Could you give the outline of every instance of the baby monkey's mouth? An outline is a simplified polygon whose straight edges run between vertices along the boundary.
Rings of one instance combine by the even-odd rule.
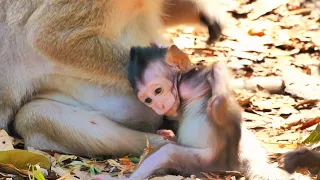
[[[179,106],[179,102],[177,102],[163,115],[170,117],[175,117],[178,115],[178,111],[177,113]]]
[[[167,116],[174,117],[178,115],[178,114],[173,106],[169,111],[164,114]]]

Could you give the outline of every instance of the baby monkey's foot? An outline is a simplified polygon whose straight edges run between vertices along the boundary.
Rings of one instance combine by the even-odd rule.
[[[157,134],[158,134],[163,137],[163,139],[171,141],[176,142],[177,139],[176,138],[175,134],[172,132],[174,131],[163,129],[159,130],[158,129]]]
[[[312,173],[320,173],[319,169],[320,165],[320,152],[312,150],[310,150],[306,148],[302,148],[286,153],[281,159],[284,164],[284,168],[287,172],[292,173],[299,167],[302,168],[308,168],[310,169]]]

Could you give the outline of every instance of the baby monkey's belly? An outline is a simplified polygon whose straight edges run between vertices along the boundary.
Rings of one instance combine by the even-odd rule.
[[[178,143],[187,146],[197,148],[205,148],[209,147],[212,142],[212,138],[210,138],[210,133],[212,132],[212,128],[207,119],[207,115],[205,113],[204,115],[200,115],[189,117],[182,122],[179,128],[178,135]]]

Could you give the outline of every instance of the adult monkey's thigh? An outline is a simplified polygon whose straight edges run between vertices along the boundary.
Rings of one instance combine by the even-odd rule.
[[[34,100],[22,107],[16,117],[16,129],[24,138],[27,146],[31,145],[36,148],[61,151],[84,156],[97,155],[101,155],[99,154],[122,156],[129,153],[139,155],[146,146],[146,135],[152,143],[160,139],[156,134],[152,134],[135,131],[119,124],[107,118],[97,111],[89,110],[74,106],[67,105],[62,103],[45,99],[40,99],[38,100]]]

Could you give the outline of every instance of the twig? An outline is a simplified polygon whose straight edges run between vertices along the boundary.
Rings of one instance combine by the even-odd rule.
[[[71,174],[69,173],[66,174],[57,179],[58,180],[63,180],[71,176]]]

